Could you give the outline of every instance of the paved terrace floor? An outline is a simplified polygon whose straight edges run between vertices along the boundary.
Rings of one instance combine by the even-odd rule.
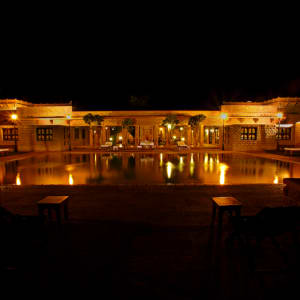
[[[105,299],[267,299],[282,296],[288,299],[292,292],[298,291],[299,263],[298,251],[291,242],[290,236],[284,234],[279,240],[286,257],[267,239],[259,251],[244,248],[236,242],[230,247],[223,242],[230,231],[228,220],[224,219],[224,229],[221,238],[217,236],[215,230],[210,227],[212,205],[211,196],[234,196],[243,203],[242,215],[253,215],[266,206],[296,205],[296,200],[283,196],[282,185],[241,185],[237,186],[61,186],[18,186],[2,188],[0,204],[14,213],[30,215],[37,215],[37,201],[48,195],[70,195],[69,219],[60,229],[53,223],[47,222],[40,243],[33,244],[25,242],[12,248],[8,244],[1,247],[10,250],[9,260],[2,253],[0,260],[2,264],[8,264],[8,268],[1,270],[1,284],[10,290],[11,294],[18,290],[24,296],[28,294],[33,295],[43,288],[43,294],[75,295],[83,292],[86,298],[95,297]],[[250,268],[249,252],[254,255],[255,265],[254,271]]]

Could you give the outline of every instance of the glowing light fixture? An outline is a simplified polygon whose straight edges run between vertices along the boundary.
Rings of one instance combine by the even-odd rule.
[[[21,182],[20,175],[21,174],[17,173],[16,180],[16,185],[21,185]]]
[[[220,172],[220,176],[219,181],[220,185],[224,185],[225,183],[225,177],[226,171],[228,168],[229,167],[225,164],[223,163],[220,163],[219,168]]]
[[[111,141],[114,139],[111,137],[108,139]]]
[[[68,179],[69,185],[73,185],[74,183],[73,177],[71,173],[69,173],[69,178]]]
[[[221,117],[222,120],[226,120],[227,118],[228,117],[226,113],[221,113],[220,119]]]
[[[176,138],[175,134],[173,137],[174,141]]]
[[[122,140],[124,138],[121,136],[119,136],[119,140]]]
[[[180,131],[183,131],[183,127],[180,127]]]
[[[16,114],[12,114],[11,117],[11,119],[15,121],[16,120],[18,119],[18,115]]]
[[[185,141],[185,138],[183,137],[181,137],[181,141]]]
[[[275,176],[274,181],[273,179],[273,184],[278,184],[279,180],[278,176]]]
[[[167,124],[167,127],[170,131],[171,127],[171,124]]]
[[[283,117],[283,113],[279,112],[278,112],[276,116],[278,117],[276,118],[282,118]]]

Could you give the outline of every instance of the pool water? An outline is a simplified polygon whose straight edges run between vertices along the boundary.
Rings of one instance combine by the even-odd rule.
[[[235,184],[282,183],[283,178],[290,177],[300,177],[300,165],[273,160],[238,154],[223,154],[215,152],[197,152],[184,154],[164,153],[145,153],[97,153],[75,154],[57,153],[40,155],[36,154],[29,158],[0,163],[0,184],[32,185],[67,184],[182,184],[207,184],[212,185]]]

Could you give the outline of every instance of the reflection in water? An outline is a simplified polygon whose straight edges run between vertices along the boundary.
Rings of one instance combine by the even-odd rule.
[[[17,173],[16,180],[16,185],[21,185],[21,182],[20,175],[21,174]]]
[[[74,183],[73,177],[71,173],[69,174],[69,178],[68,182],[69,180],[69,185],[73,185]]]
[[[184,169],[184,163],[183,156],[180,156],[180,158],[178,166],[179,171],[182,173]]]
[[[167,174],[168,179],[171,179],[172,175],[173,164],[172,163],[168,161],[166,164]]]
[[[300,177],[300,164],[296,164],[271,160],[238,154],[223,154],[221,158],[217,152],[196,152],[185,155],[177,153],[136,153],[125,152],[123,153],[94,153],[65,155],[65,153],[57,153],[33,156],[31,158],[8,162],[0,162],[0,184],[14,184],[18,185],[37,184],[56,184],[67,183],[71,185],[78,184],[153,184],[170,183],[215,184],[219,185],[230,184],[240,184],[259,183],[280,184],[285,177]]]

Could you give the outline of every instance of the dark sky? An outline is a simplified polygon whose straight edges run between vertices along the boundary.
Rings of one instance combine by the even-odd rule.
[[[292,24],[284,26],[273,20],[264,26],[253,18],[244,20],[243,14],[229,24],[227,15],[219,23],[214,24],[218,17],[202,20],[204,13],[185,22],[178,15],[170,21],[163,14],[164,24],[157,25],[157,18],[142,15],[126,16],[117,23],[115,18],[102,18],[106,14],[102,13],[81,20],[78,15],[68,19],[64,14],[56,18],[39,15],[35,21],[30,23],[27,17],[14,28],[8,26],[7,34],[1,39],[0,98],[18,98],[37,103],[48,102],[67,102],[71,100],[78,109],[131,109],[138,108],[129,105],[130,96],[146,96],[148,100],[146,109],[216,109],[223,100],[261,100],[279,96],[300,96],[299,48],[295,45],[298,39],[297,28]]]

